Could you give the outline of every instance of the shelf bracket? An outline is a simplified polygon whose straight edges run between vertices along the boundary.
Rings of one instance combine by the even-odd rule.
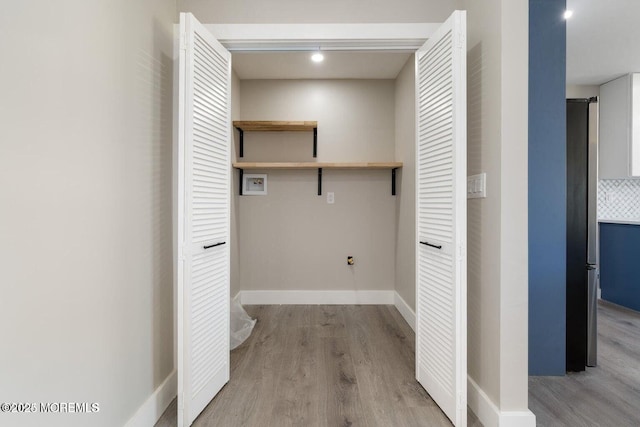
[[[237,128],[239,132],[239,157],[243,158],[244,146],[244,132],[242,129],[238,128]]]
[[[313,157],[316,158],[317,156],[317,128],[314,128],[313,131]]]
[[[397,168],[392,168],[391,172],[392,174],[392,178],[391,176],[392,182],[392,195],[395,196],[396,194],[396,172]]]
[[[243,169],[239,169],[239,195],[242,196],[243,194]]]
[[[318,168],[318,193],[317,191],[318,196],[321,196],[322,194],[322,168]]]

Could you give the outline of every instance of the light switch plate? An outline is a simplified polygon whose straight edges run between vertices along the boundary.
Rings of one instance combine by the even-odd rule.
[[[476,175],[468,176],[467,181],[467,199],[478,198],[486,198],[486,173],[482,173]]]

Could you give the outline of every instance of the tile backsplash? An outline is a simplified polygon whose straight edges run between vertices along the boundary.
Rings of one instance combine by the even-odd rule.
[[[598,186],[598,219],[604,219],[629,220],[640,220],[640,179],[614,179],[610,180],[600,180]]]

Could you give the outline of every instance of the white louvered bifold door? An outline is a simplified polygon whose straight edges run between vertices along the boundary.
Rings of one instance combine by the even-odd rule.
[[[416,252],[416,378],[456,426],[466,426],[466,321],[466,87],[466,73],[465,12],[456,11],[425,44],[416,54],[416,229],[417,233]]]
[[[189,426],[216,394],[229,381],[229,323],[230,261],[229,239],[230,235],[230,137],[231,55],[190,13],[180,15],[179,96],[178,199],[178,426]]]

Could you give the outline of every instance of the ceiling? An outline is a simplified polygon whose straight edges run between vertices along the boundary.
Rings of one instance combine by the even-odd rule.
[[[298,52],[233,52],[232,57],[233,68],[240,79],[395,79],[411,55],[409,52],[386,51],[323,51],[324,61],[320,63],[311,62],[312,51],[300,51]]]
[[[640,0],[567,0],[567,9],[573,10],[574,14],[567,22],[567,84],[599,85],[629,72],[640,72]]]
[[[640,0],[567,0],[567,8],[575,13],[567,22],[567,83],[579,85],[599,85],[630,72],[640,72]],[[349,79],[353,78],[374,79],[395,79],[410,56],[409,52],[379,51],[324,51],[325,59],[322,63],[313,63],[310,59],[311,51],[297,52],[233,52],[233,68],[241,79]]]

